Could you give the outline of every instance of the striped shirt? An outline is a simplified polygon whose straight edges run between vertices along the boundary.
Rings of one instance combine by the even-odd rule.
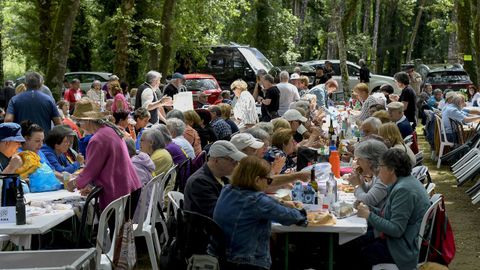
[[[362,105],[362,109],[360,114],[358,117],[359,120],[363,122],[366,119],[371,116],[369,110],[372,105],[379,104],[378,100],[374,97],[374,96],[370,95],[369,96],[364,102]]]

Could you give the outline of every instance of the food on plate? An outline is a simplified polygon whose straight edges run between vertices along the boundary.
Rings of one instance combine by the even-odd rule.
[[[26,178],[37,169],[41,166],[40,162],[40,158],[39,155],[32,151],[24,151],[17,154],[21,157],[23,164],[23,165],[15,171],[15,173],[20,175],[21,178]]]
[[[325,211],[323,212],[311,212],[307,214],[307,218],[309,223],[309,225],[315,226],[326,225],[335,225],[336,223],[336,218],[331,214]]]
[[[351,215],[354,211],[353,207],[351,205],[345,204],[346,205],[342,205],[339,210],[339,216],[342,217],[346,217]]]
[[[277,198],[281,200],[287,201],[291,201],[292,200],[291,195],[291,190],[287,189],[280,189],[276,191],[275,196]]]

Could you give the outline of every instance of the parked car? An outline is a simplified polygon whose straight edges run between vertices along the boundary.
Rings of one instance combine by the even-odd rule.
[[[85,91],[85,92],[89,90],[94,80],[98,80],[101,82],[102,86],[107,83],[112,73],[104,72],[86,72],[80,71],[82,72],[71,72],[65,73],[65,74],[64,78],[68,80],[70,83],[74,78],[79,79],[81,83],[80,86],[81,90]],[[21,83],[25,83],[25,76],[21,76],[15,80],[15,84],[16,86],[20,84]]]
[[[443,90],[450,89],[457,91],[461,89],[467,89],[467,87],[473,83],[470,79],[469,75],[463,68],[460,64],[456,64],[448,66],[444,65],[440,66],[436,65],[428,66],[423,64],[418,67],[419,71],[424,77],[424,82],[431,84],[433,89],[439,89]]]
[[[204,93],[208,95],[208,101],[211,105],[218,99],[222,91],[217,81],[214,76],[207,74],[185,74],[185,86],[187,90],[192,92],[195,100],[199,93]]]
[[[395,93],[400,93],[401,89],[399,90],[393,77],[386,76],[375,74],[370,71],[370,75],[369,90],[375,90],[379,89],[381,85],[385,84],[389,84],[395,89]],[[342,81],[340,69],[340,60],[329,60],[332,64],[335,75],[332,77],[339,83],[339,88],[335,94],[334,92],[334,98],[338,100],[344,99],[343,98]],[[361,67],[351,62],[347,61],[347,66],[349,78],[349,86],[351,90],[355,85],[359,83],[360,68]],[[326,60],[311,60],[313,61],[300,62],[296,64],[303,66],[310,66],[316,69],[319,66],[324,66]]]
[[[246,81],[250,89],[253,88],[256,82],[256,73],[259,69],[263,69],[269,72],[273,67],[272,63],[257,49],[246,45],[240,45],[233,43],[230,45],[223,45],[211,47],[212,52],[207,57],[206,65],[199,65],[194,68],[195,73],[200,73],[211,74],[217,79],[221,89],[229,89],[232,82],[238,79],[242,79]]]

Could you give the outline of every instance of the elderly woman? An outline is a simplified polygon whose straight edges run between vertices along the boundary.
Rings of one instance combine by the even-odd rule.
[[[84,164],[84,159],[82,155],[78,154],[75,161],[70,161],[66,155],[71,145],[72,141],[68,136],[76,136],[72,129],[67,129],[61,126],[56,126],[49,131],[45,139],[45,145],[41,149],[47,159],[50,166],[53,170],[61,173],[64,172],[73,173],[80,169],[80,166]]]
[[[445,128],[445,131],[448,141],[453,142],[458,134],[454,134],[454,132],[452,128],[450,119],[455,120],[461,123],[465,123],[478,122],[480,119],[480,115],[468,116],[463,113],[462,110],[465,106],[465,101],[463,95],[455,95],[452,99],[452,103],[445,106],[442,110],[442,122]]]
[[[272,163],[276,160],[277,156],[286,158],[284,165],[279,173],[288,173],[296,171],[296,163],[291,156],[291,155],[295,153],[296,149],[291,129],[281,129],[276,131],[275,131],[272,137],[272,143],[271,141],[272,146],[265,154],[264,159],[271,163]]]
[[[231,85],[231,89],[237,98],[237,100],[233,109],[233,112],[235,120],[239,129],[249,128],[256,124],[259,120],[258,115],[256,109],[256,105],[255,100],[251,93],[248,90],[248,86],[246,82],[242,80],[235,80]]]
[[[238,133],[239,131],[239,129],[236,123],[233,121],[231,119],[232,108],[231,105],[223,103],[218,104],[218,105],[221,111],[221,115],[222,117],[225,121],[231,128],[232,132],[232,134]]]
[[[412,167],[414,167],[416,163],[416,158],[413,152],[410,147],[406,146],[399,130],[395,123],[388,123],[382,124],[378,130],[378,135],[382,137],[385,141],[385,142],[390,148],[394,148],[399,149],[405,152],[409,158]]]
[[[193,148],[191,144],[185,139],[183,135],[186,127],[185,123],[181,120],[177,118],[169,118],[171,119],[167,119],[167,121],[166,125],[172,137],[172,141],[183,149],[187,154],[190,159],[194,159],[195,157],[195,153]]]
[[[84,189],[90,184],[103,187],[103,192],[100,193],[99,202],[102,211],[108,204],[122,196],[129,194],[132,196],[132,205],[136,205],[140,193],[140,189],[142,185],[136,173],[128,153],[127,147],[123,139],[123,133],[114,125],[104,120],[104,114],[95,110],[93,102],[83,99],[78,102],[73,118],[80,122],[81,127],[86,133],[95,135],[89,141],[87,149],[88,160],[85,167],[77,178],[67,183],[66,188],[72,192],[75,188]]]
[[[144,131],[141,140],[141,151],[149,155],[155,165],[154,175],[159,175],[159,174],[167,172],[169,168],[173,166],[173,161],[172,157],[169,152],[165,149],[166,145],[162,135],[157,129],[153,128],[149,128]]]
[[[91,86],[91,89],[87,92],[87,96],[99,106],[101,107],[105,105],[105,92],[103,92],[101,82],[98,80],[94,80]]]
[[[369,117],[363,121],[360,127],[361,136],[363,137],[367,137],[378,134],[378,129],[382,124],[381,120],[377,118],[373,117]]]
[[[373,227],[375,237],[371,234],[364,237],[365,243],[361,249],[360,255],[366,262],[368,269],[373,265],[383,263],[395,263],[399,269],[416,269],[418,261],[419,251],[417,243],[421,223],[424,215],[430,205],[429,199],[425,189],[417,179],[411,176],[411,169],[409,158],[405,152],[399,149],[390,149],[382,155],[379,165],[379,177],[384,184],[389,186],[389,193],[384,208],[376,208],[367,206],[362,203],[358,207],[358,216],[367,219],[368,223]]]
[[[200,154],[202,150],[201,145],[201,141],[197,131],[191,126],[192,122],[191,121],[187,122],[185,118],[185,114],[183,113],[179,110],[174,109],[167,113],[166,118],[168,119],[172,118],[176,118],[182,120],[185,124],[185,129],[183,135],[186,140],[191,144],[194,150],[195,155],[196,155]],[[196,112],[192,110],[188,113],[194,113]]]
[[[151,127],[155,128],[162,136],[165,143],[165,148],[170,154],[172,156],[173,162],[175,165],[179,165],[186,161],[188,157],[187,153],[178,145],[173,142],[172,138],[170,133],[165,124],[157,124]]]
[[[387,194],[387,186],[381,182],[378,175],[379,171],[379,162],[380,158],[388,149],[385,144],[379,141],[370,139],[370,140],[363,141],[355,146],[355,152],[356,168],[350,175],[347,180],[356,188],[354,193],[357,200],[369,206],[381,208],[384,205]]]
[[[362,109],[359,116],[356,118],[360,121],[363,121],[369,117],[371,116],[370,113],[370,108],[371,106],[379,103],[377,99],[372,95],[369,95],[369,89],[367,84],[363,83],[359,83],[354,87],[353,91],[354,93],[359,99],[362,103]]]
[[[270,175],[270,166],[266,161],[254,156],[250,156],[242,159],[234,171],[231,180],[231,184],[224,187],[216,204],[213,217],[225,233],[227,269],[270,269],[271,261],[269,249],[272,221],[285,225],[307,225],[306,211],[287,207],[282,205],[276,200],[268,196],[264,192],[273,181]]]

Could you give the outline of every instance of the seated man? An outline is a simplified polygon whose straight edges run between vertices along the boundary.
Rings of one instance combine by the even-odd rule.
[[[0,126],[0,172],[4,174],[14,174],[16,170],[22,166],[23,164],[21,157],[17,153],[18,149],[25,140],[21,134],[21,128],[19,124],[13,123],[2,123]]]
[[[455,134],[452,128],[451,124],[451,120],[457,121],[463,124],[474,122],[478,122],[480,119],[480,115],[466,115],[462,110],[465,106],[465,101],[463,95],[455,95],[452,100],[452,104],[447,104],[442,111],[442,120],[447,138],[448,141],[453,142],[458,142],[457,138],[457,134]]]
[[[402,135],[402,139],[410,135],[412,135],[413,131],[413,129],[410,123],[404,114],[404,106],[402,102],[391,102],[391,103],[387,105],[388,112],[391,120],[392,121],[396,123]]]
[[[438,108],[439,104],[443,101],[443,93],[441,89],[436,89],[433,91],[433,95],[428,99],[427,104],[430,108]]]
[[[212,218],[214,209],[218,198],[224,185],[228,183],[227,175],[231,175],[238,162],[246,155],[238,150],[232,143],[224,140],[220,140],[212,144],[209,151],[208,161],[204,165],[188,178],[184,192],[184,209],[187,210],[196,212]]]

